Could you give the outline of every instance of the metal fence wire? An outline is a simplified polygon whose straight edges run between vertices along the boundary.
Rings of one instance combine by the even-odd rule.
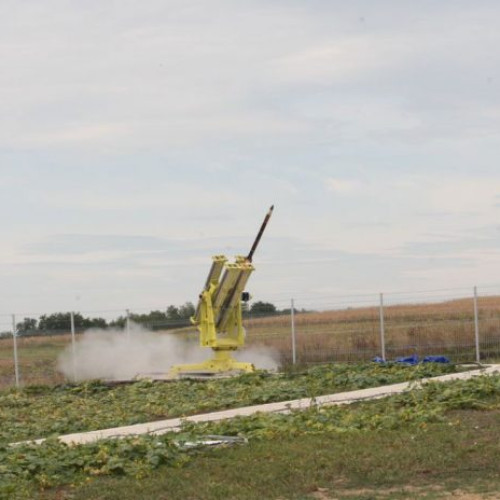
[[[414,356],[422,359],[428,356],[444,356],[457,363],[490,361],[500,358],[500,296],[494,295],[479,296],[475,287],[469,293],[469,297],[444,297],[430,293],[416,298],[405,297],[401,294],[381,294],[371,298],[371,304],[365,299],[356,303],[354,299],[351,306],[341,307],[332,302],[321,311],[300,311],[296,305],[301,303],[295,300],[295,314],[281,315],[270,318],[250,318],[246,323],[249,345],[264,345],[279,354],[281,364],[366,361],[377,357],[389,361],[403,357]]]
[[[278,304],[284,307],[278,313],[263,316],[245,312],[246,348],[269,352],[279,365],[367,361],[377,357],[388,361],[407,356],[416,356],[420,359],[430,355],[446,356],[453,362],[487,362],[500,359],[500,291],[486,290],[480,294],[475,287],[468,290],[453,290],[349,296],[320,299],[283,300]],[[88,328],[82,322],[83,313],[65,313],[48,329],[29,329],[29,317],[38,326],[43,315],[6,314],[0,316],[0,387],[62,383],[69,376],[62,374],[59,366],[61,354],[75,357],[75,348]],[[106,311],[109,317],[120,317],[123,321],[113,329],[103,328],[102,333],[113,331],[114,335],[139,336],[147,332],[156,336],[174,335],[189,347],[197,344],[197,331],[185,318],[173,321],[157,320],[154,324],[136,325],[130,320],[132,309],[119,311]],[[72,371],[75,376],[77,368],[76,363]]]

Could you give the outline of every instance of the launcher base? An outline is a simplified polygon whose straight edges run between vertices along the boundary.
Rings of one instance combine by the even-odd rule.
[[[252,363],[240,362],[234,359],[231,355],[231,350],[214,350],[214,355],[212,358],[199,363],[176,365],[170,369],[169,376],[175,377],[184,375],[217,374],[241,372],[246,373],[254,372],[255,368]]]

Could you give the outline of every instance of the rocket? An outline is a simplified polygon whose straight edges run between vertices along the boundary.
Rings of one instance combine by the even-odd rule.
[[[247,261],[251,263],[252,261],[253,255],[258,245],[266,227],[274,209],[274,205],[272,205],[268,211],[261,226],[249,253],[247,257],[246,258]]]

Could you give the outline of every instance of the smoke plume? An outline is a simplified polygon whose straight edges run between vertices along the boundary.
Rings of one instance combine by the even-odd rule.
[[[189,340],[179,334],[151,332],[136,324],[132,324],[127,332],[117,329],[109,330],[91,329],[85,332],[76,343],[74,351],[71,345],[66,348],[60,356],[58,362],[60,371],[69,379],[78,381],[94,379],[121,380],[129,380],[141,376],[165,376],[174,364],[196,363],[208,359],[212,354],[210,349],[200,347],[196,339]],[[254,363],[257,369],[277,369],[277,363],[269,350],[251,347],[235,353],[234,357],[239,360]]]

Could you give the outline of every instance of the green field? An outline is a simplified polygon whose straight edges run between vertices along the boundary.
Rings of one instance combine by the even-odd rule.
[[[265,372],[242,375],[238,377],[206,381],[184,380],[173,382],[153,382],[145,380],[129,384],[112,385],[97,381],[77,385],[43,386],[30,386],[18,391],[13,389],[0,392],[0,444],[23,440],[49,437],[55,435],[185,416],[218,410],[279,401],[310,397],[378,386],[455,372],[455,366],[428,363],[416,366],[403,366],[396,364],[380,365],[372,363],[357,365],[323,365],[314,367],[302,372],[292,372],[279,375],[270,375]]]
[[[384,384],[452,371],[454,366],[424,365],[413,367],[362,364],[317,366],[305,372],[276,376],[260,373],[207,382],[184,381],[166,384],[145,382],[113,387],[95,382],[76,386],[36,387],[1,392],[0,494],[5,498],[44,498],[48,499],[219,498],[417,498],[436,498],[450,491],[496,492],[499,487],[500,375],[444,385],[436,383],[387,399],[348,406],[312,408],[288,415],[262,414],[211,424],[186,424],[182,433],[102,441],[91,445],[69,447],[50,439],[41,445],[7,446],[10,442],[88,429],[93,429],[262,402],[274,401]],[[181,444],[213,434],[245,437],[249,443],[221,449],[186,449]]]
[[[479,411],[462,409],[448,412],[445,421],[430,423],[423,428],[412,425],[402,425],[398,428],[373,430],[368,433],[361,430],[338,433],[321,433],[256,440],[245,446],[200,452],[181,468],[160,468],[144,479],[128,478],[101,478],[77,487],[48,492],[43,498],[54,500],[70,499],[133,500],[138,498],[159,499],[205,499],[210,500],[229,499],[345,499],[356,500],[393,499],[405,500],[418,498],[433,499],[453,498],[460,500],[497,499],[500,486],[498,463],[500,459],[497,438],[500,427],[500,410]]]

